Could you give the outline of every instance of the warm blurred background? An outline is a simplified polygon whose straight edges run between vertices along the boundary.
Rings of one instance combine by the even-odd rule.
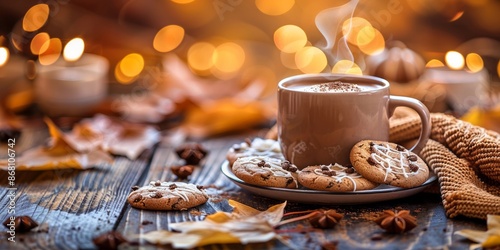
[[[215,134],[274,118],[276,84],[281,78],[295,74],[327,72],[372,75],[380,76],[392,82],[394,93],[419,98],[434,112],[449,112],[462,116],[478,105],[482,111],[489,110],[496,105],[497,96],[493,93],[500,83],[500,2],[495,0],[384,0],[380,1],[300,0],[113,0],[106,1],[88,0],[55,0],[43,1],[0,1],[0,98],[5,113],[20,114],[41,107],[41,113],[57,116],[75,116],[103,112],[113,113],[135,121],[156,123],[171,118],[172,114],[184,113],[188,124],[193,125],[192,133],[203,136]],[[447,96],[448,89],[434,87],[425,73],[431,67],[438,67],[446,71],[443,77],[447,82],[449,73],[460,72],[487,87],[485,93],[474,93],[470,105],[454,104]],[[96,85],[94,77],[105,72],[105,88]],[[237,117],[241,122],[232,121],[221,124],[209,121],[215,117],[220,120]],[[106,58],[104,64],[82,56],[82,53]],[[91,72],[87,79],[86,73],[66,73],[79,68]],[[104,97],[90,100],[88,96],[100,96]],[[99,107],[92,107],[91,111],[85,109],[97,103]],[[55,88],[51,82],[59,82]]]

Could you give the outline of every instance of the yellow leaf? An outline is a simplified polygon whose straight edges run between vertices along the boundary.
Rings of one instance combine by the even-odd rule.
[[[231,233],[227,232],[219,232],[211,230],[204,230],[202,231],[198,231],[197,233],[202,236],[200,240],[198,242],[196,246],[201,246],[213,244],[223,244],[240,243],[240,239],[232,235]]]
[[[473,230],[466,229],[455,232],[455,234],[456,234],[464,237],[475,242],[483,242],[487,239],[488,235],[483,231]]]
[[[274,227],[282,218],[286,202],[273,206],[265,211],[260,211],[246,205],[237,202],[233,200],[229,200],[229,204],[234,207],[233,213],[218,212],[208,216],[202,221],[193,221],[170,224],[170,229],[181,232],[179,233],[150,232],[143,236],[139,236],[152,243],[172,244],[175,248],[190,248],[213,244],[243,243],[242,244],[261,242],[266,242],[276,237]]]
[[[484,247],[488,248],[489,247],[500,246],[500,235],[491,235],[484,241],[483,241],[481,245]]]
[[[260,103],[256,101],[252,102],[243,102],[234,98],[227,98],[214,101],[213,103],[207,103],[202,107],[194,108],[188,111],[183,127],[185,128],[190,135],[197,137],[206,137],[229,132],[240,131],[251,128],[264,123],[268,118],[267,112],[264,106]]]
[[[73,148],[77,151],[82,153],[91,151],[99,148],[117,155],[122,155],[134,160],[146,149],[151,147],[160,140],[160,132],[151,126],[146,126],[138,124],[134,124],[112,119],[104,115],[100,114],[91,118],[85,119],[75,126],[71,132],[63,135],[64,140]]]
[[[246,205],[230,199],[229,201],[228,199],[228,204],[233,207],[233,214],[236,214],[240,216],[252,216],[257,214],[261,212],[261,211],[258,210]]]
[[[95,149],[89,152],[80,153],[70,146],[65,139],[64,135],[56,125],[48,118],[43,118],[48,127],[49,132],[51,136],[51,142],[49,147],[40,146],[32,148],[21,153],[19,155],[16,160],[16,170],[23,171],[27,170],[34,171],[61,169],[66,169],[70,168],[75,169],[85,169],[104,163],[109,163],[113,161],[113,158],[106,152],[99,149]],[[5,160],[0,160],[0,169],[5,170],[9,170],[9,163]]]
[[[49,118],[45,117],[43,121],[47,124],[48,128],[51,138],[51,142],[50,147],[44,149],[47,153],[53,155],[58,156],[70,154],[75,153],[75,151],[63,138],[63,134],[55,124]]]
[[[255,209],[251,207],[235,201],[230,199],[228,202],[233,208],[233,214],[242,217],[254,217],[258,219],[266,220],[273,226],[277,226],[283,216],[284,209],[286,205],[286,201],[282,203],[273,206],[269,208],[265,211],[260,211]]]
[[[216,212],[216,213],[206,216],[206,220],[207,219],[217,223],[222,223],[230,220],[232,218],[227,213],[223,212]]]
[[[487,226],[488,230],[486,231],[470,230],[466,229],[455,232],[455,234],[460,235],[480,244],[475,244],[471,245],[470,249],[474,249],[480,246],[489,247],[500,246],[500,215],[487,215]]]
[[[465,114],[459,119],[469,122],[474,125],[482,127],[486,129],[495,131],[500,133],[500,104],[491,109],[485,110],[481,108],[477,107],[472,108]]]

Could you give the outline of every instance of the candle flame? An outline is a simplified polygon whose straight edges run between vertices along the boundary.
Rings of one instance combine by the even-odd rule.
[[[459,70],[463,68],[465,63],[465,59],[464,59],[463,55],[456,51],[448,51],[445,56],[446,65],[452,69]]]
[[[8,49],[4,47],[0,47],[0,67],[6,64],[9,58],[9,50],[6,50]]]
[[[63,56],[65,60],[70,62],[77,61],[82,56],[84,49],[85,45],[83,39],[79,38],[74,38],[66,44],[65,48],[64,46]]]

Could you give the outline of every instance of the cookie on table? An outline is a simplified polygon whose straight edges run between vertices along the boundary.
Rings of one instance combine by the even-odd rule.
[[[325,165],[309,166],[301,170],[298,176],[298,180],[301,185],[310,189],[335,192],[345,192],[367,190],[377,187],[379,184],[369,181],[358,173],[350,166],[345,167],[339,164],[329,165]]]
[[[377,183],[390,185],[403,188],[410,188],[419,186],[425,182],[429,176],[429,169],[425,162],[414,153],[400,145],[394,143],[368,140],[363,140],[354,145],[350,153],[350,160],[355,170],[364,177],[369,180]]]
[[[230,166],[240,157],[253,156],[258,156],[274,158],[284,160],[279,143],[275,140],[271,139],[263,139],[257,137],[252,140],[248,139],[244,142],[238,143],[233,145],[227,152],[226,157],[229,162]]]
[[[289,188],[294,189],[300,187],[297,180],[298,168],[294,165],[287,161],[268,157],[258,156],[247,156],[245,157],[241,157],[236,160],[232,166],[233,173],[239,178],[247,183],[262,186],[285,188]]]
[[[203,189],[193,184],[181,182],[170,182],[152,181],[149,185],[141,187],[133,187],[132,190],[127,199],[131,206],[135,208],[149,210],[183,210],[203,204],[208,200],[208,196]]]

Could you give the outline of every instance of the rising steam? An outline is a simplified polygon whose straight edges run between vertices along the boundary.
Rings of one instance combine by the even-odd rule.
[[[337,41],[337,35],[342,29],[342,25],[345,20],[352,17],[355,9],[358,3],[358,0],[350,0],[349,2],[343,5],[327,9],[320,12],[315,19],[315,24],[326,40],[326,45],[323,49],[326,54],[330,63],[333,64],[338,61],[345,60],[354,62],[354,56],[349,48],[347,38],[346,40],[347,35],[343,36]],[[352,28],[352,24],[349,30]]]

